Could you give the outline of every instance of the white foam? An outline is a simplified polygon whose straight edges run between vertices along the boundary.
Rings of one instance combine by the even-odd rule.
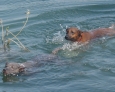
[[[70,43],[65,43],[62,47],[63,50],[67,50],[72,51],[77,49],[81,49],[79,48],[85,45],[86,44],[80,44],[77,42],[73,42],[72,44]]]
[[[115,30],[115,24],[113,24],[108,28],[113,29]]]
[[[59,44],[63,42],[64,41],[64,37],[61,31],[58,31],[58,32],[54,34],[52,38],[47,37],[46,40],[47,43],[58,43]]]

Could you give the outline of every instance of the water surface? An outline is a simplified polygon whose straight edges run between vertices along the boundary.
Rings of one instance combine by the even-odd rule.
[[[61,92],[71,92],[69,91],[76,92],[115,92],[115,59],[115,37],[108,37],[97,39],[93,41],[88,45],[79,47],[77,44],[69,42],[64,39],[65,33],[65,28],[73,26],[80,28],[81,30],[88,31],[95,28],[104,27],[109,27],[110,25],[115,23],[115,0],[65,0],[67,1],[61,0],[15,0],[17,1],[11,0],[2,0],[0,3],[0,17],[3,21],[4,27],[4,31],[9,26],[9,30],[15,34],[17,34],[23,25],[26,18],[25,12],[29,9],[31,13],[29,17],[29,20],[25,28],[22,32],[18,37],[23,44],[30,50],[30,52],[26,52],[20,49],[16,44],[12,42],[10,46],[10,50],[5,53],[1,48],[0,53],[0,69],[1,73],[4,66],[6,62],[24,62],[31,59],[33,57],[38,54],[51,54],[52,50],[58,47],[64,48],[56,54],[60,57],[51,63],[47,63],[43,66],[37,68],[38,72],[34,74],[26,76],[20,76],[11,78],[7,81],[3,80],[2,73],[0,76],[0,91],[3,92]],[[0,34],[1,36],[1,31]]]

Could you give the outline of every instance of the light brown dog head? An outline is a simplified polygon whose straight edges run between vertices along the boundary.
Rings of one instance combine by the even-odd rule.
[[[78,40],[82,37],[81,34],[82,33],[78,28],[72,27],[71,28],[67,28],[66,30],[66,34],[65,39],[68,40],[76,42],[74,41],[80,41]]]

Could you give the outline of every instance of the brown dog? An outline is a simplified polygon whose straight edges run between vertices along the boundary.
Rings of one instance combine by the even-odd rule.
[[[82,43],[88,42],[93,39],[96,38],[106,36],[111,36],[115,35],[115,25],[110,26],[112,27],[106,28],[100,28],[92,30],[88,32],[82,31],[75,27],[67,28],[66,30],[66,34],[65,39],[68,40],[75,42]],[[61,49],[60,47],[55,49],[51,52],[54,54],[55,54],[60,50],[62,50],[62,47]]]
[[[85,32],[78,29],[79,28],[72,27],[71,28],[67,28],[66,30],[66,34],[65,39],[68,40],[75,42],[79,42],[82,43],[90,41],[92,39],[104,36],[110,36],[115,35],[115,31],[113,27],[107,28],[101,28],[95,29],[89,32]]]

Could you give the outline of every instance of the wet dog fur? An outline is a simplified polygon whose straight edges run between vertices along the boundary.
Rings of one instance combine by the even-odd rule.
[[[11,76],[14,75],[12,76],[23,74],[27,74],[27,72],[30,68],[37,67],[43,65],[47,62],[49,61],[50,62],[56,58],[57,58],[57,56],[52,54],[48,54],[44,55],[38,55],[31,60],[28,61],[23,63],[10,62],[5,64],[5,66],[3,70],[3,76],[6,77],[4,76],[8,77],[6,76]]]
[[[101,28],[95,29],[91,31],[87,31],[87,32],[80,30],[79,29],[75,27],[70,27],[72,28],[67,28],[66,30],[66,34],[65,39],[68,40],[75,42],[79,42],[82,43],[87,42],[95,38],[101,37],[104,36],[110,36],[115,35],[115,31],[113,27],[107,28]]]

